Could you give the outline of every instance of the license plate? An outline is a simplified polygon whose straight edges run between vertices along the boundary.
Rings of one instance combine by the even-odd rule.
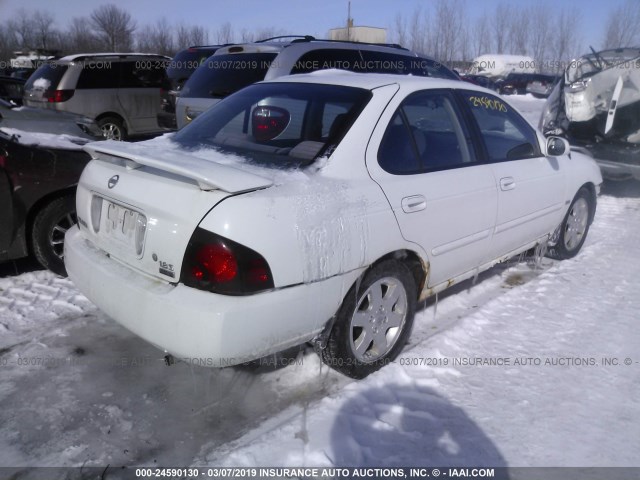
[[[146,230],[146,217],[141,213],[121,205],[112,202],[105,199],[103,200],[102,223],[100,230],[104,236],[121,247],[132,253],[141,256],[144,243],[144,239]]]

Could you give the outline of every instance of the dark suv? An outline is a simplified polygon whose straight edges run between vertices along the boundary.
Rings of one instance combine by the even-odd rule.
[[[166,72],[170,87],[169,91],[163,91],[161,111],[158,118],[160,126],[172,129],[176,128],[175,106],[177,93],[181,90],[184,84],[188,79],[205,60],[216,52],[220,45],[211,45],[207,46],[191,46],[177,53],[172,60],[167,63]]]

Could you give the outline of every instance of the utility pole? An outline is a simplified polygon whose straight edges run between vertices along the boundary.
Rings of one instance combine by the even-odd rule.
[[[347,29],[347,40],[351,42],[351,28],[353,25],[353,21],[351,17],[351,1],[349,0],[348,3],[348,8]]]

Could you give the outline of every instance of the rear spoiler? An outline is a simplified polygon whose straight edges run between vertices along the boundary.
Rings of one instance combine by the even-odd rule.
[[[260,176],[243,170],[185,153],[184,154],[153,147],[144,147],[144,154],[142,149],[130,144],[115,142],[95,142],[84,147],[94,160],[100,160],[124,165],[128,169],[137,169],[145,166],[157,169],[196,181],[201,190],[208,191],[217,189],[236,194],[269,187],[273,184],[272,180]]]

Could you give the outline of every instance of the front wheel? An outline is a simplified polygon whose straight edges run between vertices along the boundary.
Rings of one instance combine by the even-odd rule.
[[[564,219],[559,228],[555,245],[551,246],[548,251],[548,256],[557,259],[568,259],[576,256],[582,247],[586,239],[590,224],[595,208],[595,203],[587,189],[583,187],[578,192],[574,198]]]
[[[338,371],[352,378],[363,378],[376,371],[396,358],[404,346],[411,332],[417,296],[415,282],[408,268],[403,264],[393,261],[385,261],[372,268],[364,277],[362,281],[351,289],[343,301],[325,348],[317,350],[324,363]]]
[[[32,247],[35,257],[42,266],[61,276],[67,276],[64,264],[64,238],[66,231],[74,225],[77,221],[75,206],[75,196],[70,195],[56,199],[45,206],[35,217],[31,233]]]

